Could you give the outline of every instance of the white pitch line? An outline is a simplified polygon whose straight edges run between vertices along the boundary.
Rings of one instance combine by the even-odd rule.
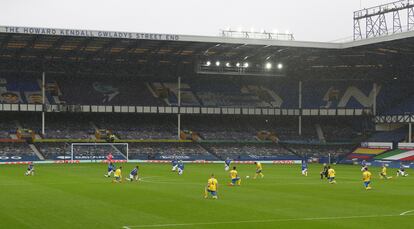
[[[102,184],[106,182],[95,181],[91,182],[86,182],[74,181],[72,182],[56,182],[40,183],[43,185],[65,185],[82,184]],[[8,183],[0,184],[0,188],[2,186],[24,186],[35,185],[36,183],[27,183],[20,182],[22,183]],[[161,177],[159,176],[146,176],[148,177],[143,177],[141,178],[143,182],[143,178],[144,179]],[[109,180],[111,179],[106,179]],[[148,182],[147,180],[146,182]]]
[[[405,212],[404,212],[399,215],[402,216],[403,216],[407,214],[408,213],[414,212],[414,210],[410,210]]]
[[[404,216],[406,213],[414,211],[412,210],[396,215],[390,215],[392,214],[384,215],[376,215],[354,216],[347,216],[325,217],[303,218],[278,219],[258,220],[233,221],[210,222],[192,223],[188,223],[166,224],[157,224],[137,225],[133,225],[123,226],[124,229],[141,228],[149,228],[166,227],[189,226],[211,225],[228,224],[251,223],[261,223],[278,222],[301,221],[310,221],[325,220],[348,219],[366,218],[389,217],[397,217]]]
[[[194,183],[186,182],[180,182],[180,180],[162,179],[154,179],[156,180],[151,179],[149,180],[141,180],[144,182],[149,183],[164,184],[183,185],[197,185],[203,184],[205,183],[200,183],[192,182]],[[298,182],[296,183],[288,183],[288,185],[317,185],[324,184],[326,183],[316,182],[312,183],[306,182]],[[360,181],[343,181],[339,183],[341,184],[360,183]],[[262,185],[269,186],[273,186],[276,184],[260,184],[260,186],[264,186]],[[249,185],[254,186],[259,185],[259,184],[250,183]],[[282,183],[278,183],[275,185],[285,185]]]

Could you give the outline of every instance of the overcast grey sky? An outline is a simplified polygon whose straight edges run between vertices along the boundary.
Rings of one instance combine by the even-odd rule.
[[[0,25],[86,29],[137,32],[166,33],[196,35],[218,35],[220,29],[230,28],[237,29],[242,26],[245,31],[253,28],[258,31],[264,29],[271,32],[276,29],[281,32],[288,30],[295,35],[296,40],[323,41],[331,41],[344,38],[350,38],[352,34],[352,13],[361,7],[368,7],[393,1],[391,0],[282,0],[185,0],[69,0],[64,1],[58,0],[0,0]]]

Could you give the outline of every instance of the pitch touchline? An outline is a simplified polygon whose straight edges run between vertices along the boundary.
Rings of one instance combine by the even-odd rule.
[[[144,228],[169,227],[186,226],[209,225],[227,224],[250,223],[258,223],[277,222],[300,221],[310,221],[323,220],[346,219],[366,218],[389,217],[393,217],[408,216],[407,213],[412,212],[414,211],[414,210],[409,210],[411,211],[404,212],[400,214],[394,215],[389,214],[387,215],[376,215],[354,216],[346,216],[328,217],[324,217],[302,218],[279,219],[257,220],[234,221],[211,222],[193,223],[162,224],[136,225],[132,225],[124,226],[122,228],[126,229],[137,228]]]

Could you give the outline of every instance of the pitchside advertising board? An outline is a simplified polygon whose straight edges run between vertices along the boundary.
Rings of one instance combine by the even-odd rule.
[[[298,157],[294,156],[274,156],[252,155],[240,155],[235,158],[231,158],[231,159],[239,161],[253,161],[251,160],[260,161],[283,161],[302,160]],[[170,155],[161,155],[155,157],[155,160],[172,160],[174,159],[186,161],[194,161],[199,160],[214,161],[218,159],[211,155],[193,156],[182,155],[178,156]]]
[[[32,161],[38,161],[40,160],[37,156],[33,155],[34,156],[30,156],[24,155],[26,156],[13,155],[7,154],[9,155],[1,156],[0,157],[0,163],[7,162],[15,162]]]
[[[199,156],[190,156],[183,155],[179,156],[158,156],[152,159],[144,158],[134,158],[128,162],[153,163],[170,163],[174,159],[181,160],[187,163],[223,163],[223,161],[218,161],[216,157],[210,156],[205,157]],[[71,157],[67,155],[57,155],[52,158],[41,160],[36,156],[0,156],[0,164],[22,164],[27,163],[32,161],[36,163],[60,163],[71,162]],[[251,157],[242,157],[233,159],[233,163],[249,164],[255,161],[259,161],[266,164],[300,164],[301,160],[297,158],[270,157],[254,156],[254,155]],[[99,163],[108,161],[107,160],[106,156],[74,156],[73,161],[74,163],[93,162],[97,162]],[[113,158],[114,161],[126,162],[126,158],[118,155],[114,155]]]
[[[106,160],[107,158],[107,156],[99,155],[93,156],[95,155],[90,156],[84,155],[74,155],[74,160],[80,160],[91,161],[95,161]],[[71,156],[67,155],[66,156],[60,155],[62,156],[57,156],[53,157],[53,160],[71,160]],[[113,160],[125,160],[126,158],[122,156],[118,155],[113,155]]]
[[[31,156],[8,155],[6,156],[0,156],[0,163],[5,162],[19,162],[38,161],[42,161],[36,156],[35,155]],[[97,161],[106,160],[106,156],[91,156],[79,155],[75,155],[73,160],[86,161]],[[53,161],[70,160],[71,160],[71,156],[67,155],[66,156],[62,155],[56,155],[48,159]],[[121,156],[117,155],[114,155],[113,158],[115,160],[125,160],[125,158]]]
[[[109,38],[133,39],[142,40],[140,39],[151,40],[176,41],[180,40],[180,35],[168,34],[142,33],[132,32],[117,32],[109,31],[89,30],[67,29],[44,28],[30,27],[22,27],[4,26],[0,28],[0,32],[5,33],[31,34],[42,35],[72,36],[83,37]]]
[[[393,147],[393,143],[391,142],[362,142],[361,145],[361,147],[370,148],[376,149],[375,148],[392,149]]]

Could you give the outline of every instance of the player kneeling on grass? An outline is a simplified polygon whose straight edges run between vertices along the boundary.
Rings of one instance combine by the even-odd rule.
[[[405,172],[405,168],[402,166],[398,169],[397,174],[397,176],[405,177],[408,176],[408,173]]]
[[[301,172],[302,170],[302,175],[307,176],[308,174],[308,167],[307,162],[306,160],[302,160],[302,164],[301,168],[302,166]]]
[[[320,173],[321,181],[324,177],[328,178],[328,167],[326,163],[323,164],[323,169]]]
[[[183,161],[180,161],[178,164],[178,175],[182,175],[184,170],[184,165]]]
[[[209,179],[206,187],[205,188],[205,193],[204,198],[208,198],[208,197],[210,193],[213,199],[217,199],[218,198],[217,194],[218,188],[218,183],[217,179],[214,178],[214,174],[212,174],[210,179]]]
[[[237,173],[236,167],[232,167],[234,168],[230,171],[231,182],[230,185],[232,186],[236,185],[240,186],[241,182],[241,178],[238,175],[238,171]]]
[[[336,184],[335,178],[336,174],[334,169],[329,166],[327,167],[328,169],[328,179],[330,184]]]
[[[114,165],[111,161],[108,165],[108,170],[106,175],[103,176],[107,177],[111,177],[112,173],[114,173],[116,169],[115,163]]]
[[[380,179],[391,179],[392,177],[393,176],[387,177],[387,168],[385,164],[382,166],[382,169],[380,173]]]
[[[140,166],[136,166],[130,173],[129,178],[126,178],[126,180],[131,181],[131,182],[135,180],[136,181],[140,180],[139,179],[138,175],[139,167]]]
[[[372,189],[370,185],[371,181],[371,178],[372,174],[368,171],[368,167],[367,166],[364,170],[362,175],[363,177],[364,186],[366,190],[370,190]]]
[[[111,182],[120,183],[122,182],[122,166],[117,169],[116,170],[114,174],[114,180]]]
[[[34,175],[34,171],[35,171],[33,162],[30,162],[27,168],[27,170],[25,174],[27,176],[32,175],[32,176]]]
[[[256,166],[256,173],[253,179],[256,179],[259,174],[262,179],[264,176],[262,172],[262,166],[260,162],[254,162],[254,163]]]

